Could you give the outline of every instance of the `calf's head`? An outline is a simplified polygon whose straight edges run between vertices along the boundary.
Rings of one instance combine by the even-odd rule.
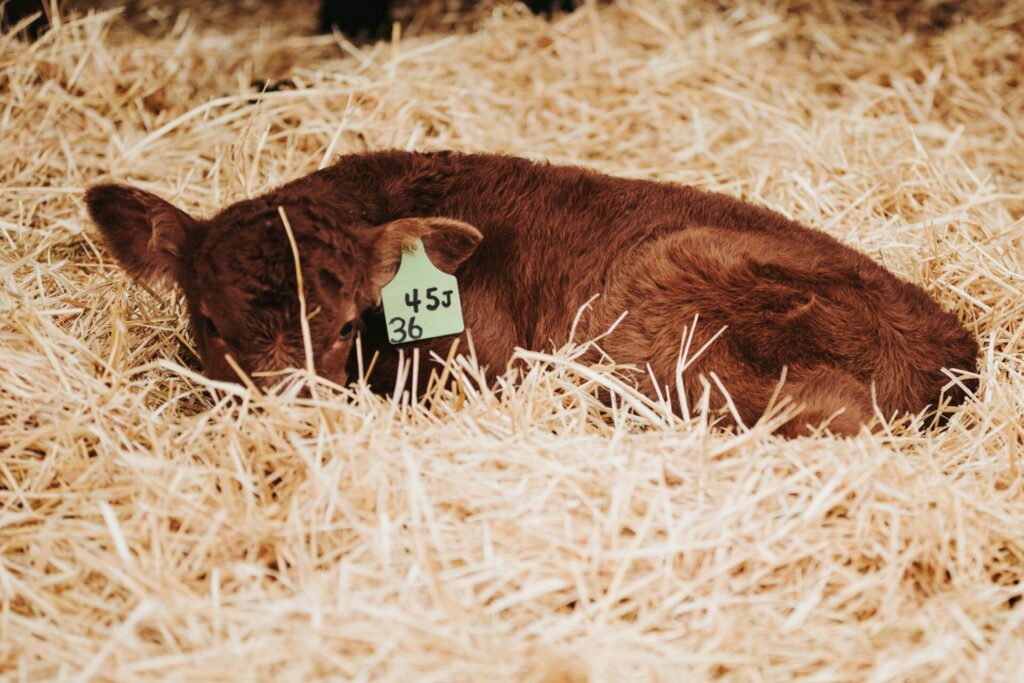
[[[294,254],[280,210],[286,215],[299,255],[312,354],[318,374],[340,383],[346,383],[345,366],[364,312],[378,304],[380,287],[392,278],[400,262],[402,249],[421,239],[433,264],[451,274],[474,251],[482,236],[473,226],[448,218],[407,218],[374,225],[339,218],[346,214],[307,196],[292,196],[284,192],[234,204],[209,220],[197,219],[149,192],[109,183],[90,188],[86,195],[87,207],[108,248],[133,279],[150,283],[170,278],[185,294],[196,347],[209,377],[235,382],[239,377],[226,358],[228,354],[260,386],[272,385],[275,371],[306,365]]]

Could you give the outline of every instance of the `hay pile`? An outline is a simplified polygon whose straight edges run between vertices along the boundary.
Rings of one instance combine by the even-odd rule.
[[[34,45],[0,40],[0,677],[106,679],[345,678],[400,681],[784,680],[1011,680],[1024,668],[1024,295],[1024,8],[1018,3],[981,3],[936,28],[911,5],[895,20],[870,3],[812,3],[803,8],[657,0],[620,0],[545,22],[510,4],[486,4],[476,33],[419,23],[418,36],[361,48],[332,37],[311,37],[312,4],[253,14],[239,1],[233,11],[170,13],[156,3],[138,13],[158,31],[108,11],[79,14]],[[463,391],[437,396],[430,406],[372,396],[361,386],[308,401],[212,385],[197,374],[176,293],[131,285],[99,246],[82,208],[82,186],[108,178],[130,181],[201,213],[315,169],[336,154],[383,147],[496,151],[585,165],[619,175],[674,180],[741,195],[830,232],[924,287],[975,330],[983,348],[980,392],[941,432],[904,421],[873,437],[779,440],[764,425],[739,434],[720,433],[698,416],[687,424],[623,392],[612,410],[597,402],[598,383],[615,384],[612,369],[578,367],[571,348],[531,357],[532,370],[499,393],[475,388],[472,358],[451,363]],[[289,78],[296,86],[256,97],[252,79]]]

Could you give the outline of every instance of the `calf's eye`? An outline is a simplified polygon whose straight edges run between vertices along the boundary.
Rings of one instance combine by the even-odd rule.
[[[360,318],[356,318],[345,323],[340,330],[340,338],[348,338],[353,332],[358,330],[362,331],[363,327],[362,321]]]
[[[206,316],[201,316],[201,324],[205,335],[209,337],[219,337],[220,335],[216,326],[210,318]]]

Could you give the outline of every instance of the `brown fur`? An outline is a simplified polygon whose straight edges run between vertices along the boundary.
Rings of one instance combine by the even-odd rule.
[[[692,350],[725,326],[724,334],[685,372],[688,400],[696,402],[702,389],[698,377],[716,375],[729,391],[741,420],[750,425],[762,415],[785,367],[788,375],[782,393],[807,407],[799,420],[782,429],[792,435],[841,412],[830,425],[835,432],[854,433],[874,416],[872,388],[882,413],[919,412],[939,401],[947,367],[975,372],[978,346],[972,335],[921,290],[823,233],[802,226],[771,211],[729,197],[678,185],[624,179],[502,156],[387,151],[345,157],[332,166],[256,198],[234,204],[207,221],[193,218],[151,194],[117,185],[96,185],[86,194],[90,212],[116,257],[133,277],[149,280],[170,277],[184,290],[199,350],[208,374],[221,380],[237,378],[223,358],[227,351],[250,373],[304,365],[293,258],[277,207],[283,207],[293,229],[301,257],[317,372],[343,383],[352,371],[352,329],[362,326],[365,357],[381,354],[372,382],[382,392],[392,385],[399,350],[388,343],[378,290],[394,273],[402,246],[421,236],[434,263],[458,277],[465,319],[481,362],[494,374],[504,369],[516,346],[537,349],[565,343],[578,308],[595,294],[601,294],[584,321],[583,338],[603,333],[625,310],[629,314],[601,346],[617,361],[651,368],[659,384],[673,386],[682,330],[700,315]],[[439,338],[417,344],[444,357],[452,338]],[[646,375],[638,375],[638,383],[652,396],[656,390]],[[715,388],[712,404],[722,408],[725,397]],[[965,397],[955,389],[949,396],[955,404]]]

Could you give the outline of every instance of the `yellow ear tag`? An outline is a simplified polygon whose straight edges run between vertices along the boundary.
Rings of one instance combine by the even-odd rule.
[[[457,281],[456,277],[440,270],[429,260],[421,240],[417,239],[413,250],[403,250],[401,262],[394,278],[381,289],[382,300],[390,343],[399,344],[461,333],[465,330]]]

